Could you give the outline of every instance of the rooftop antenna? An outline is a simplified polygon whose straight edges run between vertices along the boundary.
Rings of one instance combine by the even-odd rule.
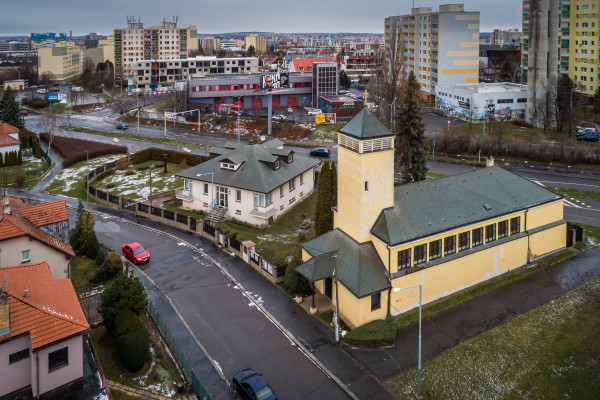
[[[9,279],[10,279],[10,275],[8,275],[5,279],[2,285],[1,287],[0,285],[0,296],[5,292],[5,288]]]

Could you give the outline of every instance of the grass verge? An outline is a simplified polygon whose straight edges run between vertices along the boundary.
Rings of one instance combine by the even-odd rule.
[[[95,261],[82,256],[76,256],[71,262],[71,279],[76,293],[79,294],[90,291],[90,290],[97,285],[91,282],[95,275],[97,266]]]
[[[337,142],[337,131],[343,127],[346,123],[337,123],[335,124],[319,124],[315,130],[310,134],[309,139],[310,141],[319,142],[328,142],[333,143]]]
[[[583,224],[576,224],[585,228],[585,237],[584,241],[577,242],[575,246],[578,249],[583,250],[591,248],[597,246],[600,242],[600,227],[596,226],[589,225]]]
[[[21,176],[25,178],[24,184],[18,189],[29,189],[37,184],[41,180],[45,173],[49,169],[46,163],[41,158],[15,166],[6,166],[0,168],[0,183],[5,186],[12,187],[17,187],[18,176]]]
[[[422,397],[429,400],[514,399],[556,399],[560,398],[585,399],[596,399],[600,390],[600,362],[600,343],[597,339],[600,326],[600,277],[552,301],[465,341],[424,363]],[[397,398],[413,398],[416,391],[417,371],[413,368],[401,378],[389,386]]]
[[[114,99],[110,96],[104,93],[103,92],[102,97],[105,102],[112,102],[113,100]]]
[[[177,145],[195,148],[205,148],[207,145],[193,143],[182,141],[177,140],[146,137],[141,138],[136,135],[111,132],[95,130],[85,128],[61,126],[62,129],[80,132],[102,135],[105,136],[122,138],[129,139],[143,139],[143,141],[168,144]]]
[[[173,204],[164,204],[160,207],[162,208],[169,211],[176,212],[179,214],[185,215],[201,221],[204,220],[205,216],[204,214],[199,213],[181,208],[177,205]]]
[[[434,179],[448,176],[448,174],[438,173],[431,172],[427,172],[426,174],[426,178],[429,179]]]
[[[385,320],[375,320],[363,325],[344,335],[343,340],[350,345],[357,346],[371,347],[390,346],[394,344],[397,335],[398,325],[394,318],[390,318]]]
[[[436,312],[470,299],[527,276],[537,271],[569,258],[575,254],[572,250],[563,250],[531,266],[520,269],[514,272],[503,275],[497,278],[462,292],[445,300],[439,302],[426,307],[422,309],[422,317],[424,318]],[[398,318],[398,324],[402,326],[418,320],[418,309]]]
[[[274,265],[285,265],[287,256],[294,255],[299,249],[299,245],[301,242],[301,235],[304,235],[304,240],[308,240],[314,237],[314,223],[313,219],[317,200],[317,193],[316,191],[286,214],[272,225],[266,229],[260,229],[243,225],[228,221],[220,224],[224,232],[237,233],[237,240],[252,240],[256,245],[257,252]],[[302,231],[298,226],[306,221],[310,226],[308,230]]]
[[[590,199],[596,200],[600,200],[600,192],[588,191],[581,190],[569,188],[562,188],[550,187],[546,186],[545,188],[557,194],[563,195],[567,197],[574,197]]]

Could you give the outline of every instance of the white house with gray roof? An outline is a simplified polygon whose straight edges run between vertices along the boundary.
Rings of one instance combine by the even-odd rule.
[[[252,145],[229,142],[222,148],[212,148],[210,160],[182,172],[176,175],[184,178],[184,187],[176,191],[176,197],[184,202],[181,207],[192,210],[203,210],[214,222],[218,222],[223,218],[233,218],[254,225],[263,225],[272,223],[298,204],[315,190],[315,170],[319,163],[316,159],[296,155],[291,149],[284,149],[281,140],[275,139],[264,143]]]

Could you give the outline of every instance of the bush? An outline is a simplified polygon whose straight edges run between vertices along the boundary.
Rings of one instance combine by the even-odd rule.
[[[111,251],[106,258],[104,262],[105,265],[111,278],[115,276],[122,271],[123,267],[122,268],[122,263],[120,255],[113,251]]]
[[[116,145],[108,143],[103,143],[63,136],[54,135],[52,142],[52,148],[58,152],[64,159],[62,164],[64,168],[68,167],[78,162],[86,160],[88,156],[85,151],[89,149],[89,159],[110,154],[118,154],[127,153],[127,147],[122,145]],[[41,139],[47,142],[49,141],[49,135],[46,131],[40,134]]]
[[[21,174],[17,174],[17,175],[14,180],[17,187],[19,188],[23,187],[26,181],[26,177],[25,176]]]
[[[97,266],[101,266],[103,264],[106,257],[106,255],[102,249],[101,247],[98,251],[98,253],[95,260]]]
[[[294,268],[302,264],[302,260],[299,254],[296,254],[288,265],[285,272],[284,282],[284,286],[294,293],[299,294],[306,293],[310,291],[311,285],[309,281],[304,277],[297,273]]]
[[[520,127],[531,128],[533,128],[533,125],[525,121],[521,120],[515,120],[511,122],[513,123],[513,124]]]
[[[354,346],[374,347],[385,346],[390,346],[394,344],[397,335],[398,325],[395,318],[391,318],[384,320],[375,320],[361,326],[346,334],[343,338],[344,342]]]
[[[140,164],[144,162],[152,160],[155,161],[164,161],[163,155],[167,153],[167,162],[179,164],[184,160],[190,166],[194,166],[206,161],[210,158],[206,156],[202,156],[176,151],[151,147],[137,152],[134,155],[134,164]]]
[[[114,334],[117,341],[121,338],[130,333],[138,330],[144,327],[144,325],[140,317],[128,309],[123,309],[125,310],[120,311],[115,318],[114,324],[115,328]]]
[[[139,371],[143,367],[149,356],[150,340],[148,331],[146,327],[142,325],[142,328],[129,333],[118,339],[119,350],[121,357],[121,359],[126,368],[133,372]]]
[[[47,99],[41,98],[37,98],[37,97],[30,100],[29,101],[29,106],[40,109],[43,108],[48,107],[50,103],[49,102]]]

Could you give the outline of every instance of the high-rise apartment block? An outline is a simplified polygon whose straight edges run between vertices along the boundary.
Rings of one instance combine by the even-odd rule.
[[[62,81],[76,77],[82,72],[84,56],[84,50],[78,46],[76,46],[74,42],[58,41],[58,38],[53,47],[44,47],[38,49],[38,76],[40,77],[45,74],[51,74],[53,80]]]
[[[384,42],[385,62],[384,68],[390,68],[390,60],[400,69],[399,80],[405,79],[410,71],[414,71],[421,87],[423,98],[429,102],[433,102],[435,98],[435,88],[436,84],[451,85],[463,83],[477,83],[479,76],[479,30],[480,12],[464,12],[464,4],[439,5],[439,11],[434,13],[431,7],[413,8],[410,14],[385,18]]]
[[[115,55],[115,73],[124,79],[132,78],[136,70],[136,63],[140,60],[162,60],[186,58],[191,52],[198,49],[197,30],[193,25],[187,28],[177,28],[177,20],[171,22],[163,21],[162,25],[145,28],[141,22],[129,17],[127,28],[114,29]]]
[[[314,62],[312,69],[312,89],[313,93],[312,96],[313,106],[318,108],[319,102],[319,98],[322,96],[334,96],[338,95],[339,87],[339,72],[337,63],[333,62]]]
[[[245,47],[247,51],[250,46],[253,46],[255,49],[257,54],[265,54],[266,52],[266,39],[262,36],[257,35],[259,34],[250,34],[246,36],[245,43]]]
[[[548,38],[549,44],[548,56],[553,68],[562,74],[567,74],[573,81],[577,92],[588,95],[594,94],[598,87],[599,70],[598,70],[600,30],[600,0],[523,0],[522,13],[523,35],[522,42],[522,64],[523,74],[528,76],[534,71],[539,76],[532,63],[537,53],[539,58],[539,43],[540,37],[545,38],[546,32],[533,28],[536,23],[546,25],[546,19],[553,35]],[[557,42],[557,47],[551,44]],[[554,67],[554,59],[557,65]]]

